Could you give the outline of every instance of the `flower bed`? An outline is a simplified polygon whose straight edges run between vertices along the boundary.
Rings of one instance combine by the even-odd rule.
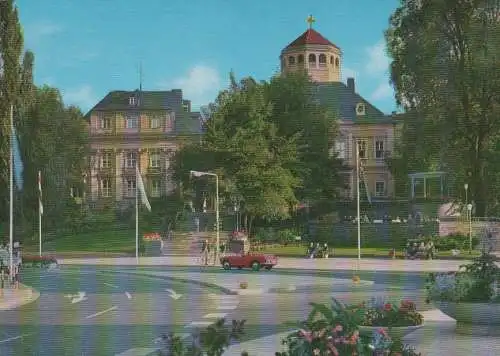
[[[55,257],[47,256],[32,256],[28,255],[22,257],[22,266],[24,267],[28,267],[47,268],[51,265],[57,265],[57,261]]]
[[[399,327],[418,326],[423,324],[423,316],[417,312],[415,303],[409,300],[402,300],[399,304],[388,301],[384,299],[371,298],[368,302],[364,302],[360,304],[347,307],[352,311],[359,314],[360,320],[359,324],[363,326],[388,327]]]

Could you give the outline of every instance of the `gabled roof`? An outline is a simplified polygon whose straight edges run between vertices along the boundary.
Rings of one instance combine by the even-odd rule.
[[[170,91],[141,91],[137,90],[133,91],[111,91],[89,111],[89,113],[93,111],[107,111],[130,110],[170,110],[177,111],[177,107],[182,107],[182,91],[179,89],[175,89]],[[129,97],[136,97],[138,100],[138,106],[133,106],[129,105]]]
[[[392,123],[393,121],[392,117],[385,114],[370,103],[365,99],[355,92],[342,82],[320,82],[315,84],[315,91],[313,95],[319,102],[320,104],[325,106],[334,113],[339,115],[339,119],[346,121],[351,121],[354,123]],[[356,113],[356,107],[358,103],[363,103],[365,106],[365,115],[359,116]]]
[[[338,49],[339,47],[332,43],[318,32],[311,28],[310,28],[284,48],[289,50],[289,48],[301,46],[309,44],[316,45],[326,45],[333,46]]]

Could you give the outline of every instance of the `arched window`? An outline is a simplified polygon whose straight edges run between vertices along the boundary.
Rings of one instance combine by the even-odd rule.
[[[290,65],[294,65],[295,63],[295,57],[293,56],[289,56],[288,60],[289,64]]]
[[[299,56],[298,54],[298,63],[300,64],[304,62],[304,57],[301,53]]]
[[[335,59],[335,67],[339,67],[339,59],[337,56]]]
[[[310,55],[309,53],[308,61],[311,63],[316,63],[316,55],[312,53]]]
[[[332,64],[333,66],[334,62],[334,57],[332,56],[330,56],[330,64]]]
[[[320,65],[325,66],[327,62],[327,59],[325,54],[320,54],[318,60]]]

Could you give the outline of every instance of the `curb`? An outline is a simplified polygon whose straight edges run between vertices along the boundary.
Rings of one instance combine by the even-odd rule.
[[[149,278],[157,279],[162,280],[169,280],[198,285],[204,287],[210,288],[218,290],[224,294],[230,295],[234,295],[238,294],[232,290],[215,284],[195,280],[185,279],[187,278],[164,276],[152,275],[145,273],[124,272],[112,271],[99,271],[99,273],[118,274],[133,276],[145,276]]]
[[[22,293],[23,295],[20,300],[17,298],[4,304],[0,303],[0,311],[13,310],[36,301],[40,297],[40,293],[36,290],[26,285],[20,284],[21,288],[12,290],[15,293]],[[4,298],[6,297],[1,297]]]

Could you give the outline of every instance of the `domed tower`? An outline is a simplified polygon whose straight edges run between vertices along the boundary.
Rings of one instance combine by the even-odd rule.
[[[316,21],[311,14],[307,20],[309,27],[305,32],[283,49],[280,56],[281,66],[281,72],[284,73],[306,70],[313,81],[320,82],[337,82],[341,81],[341,71],[342,53],[340,49],[312,28],[312,24]]]

